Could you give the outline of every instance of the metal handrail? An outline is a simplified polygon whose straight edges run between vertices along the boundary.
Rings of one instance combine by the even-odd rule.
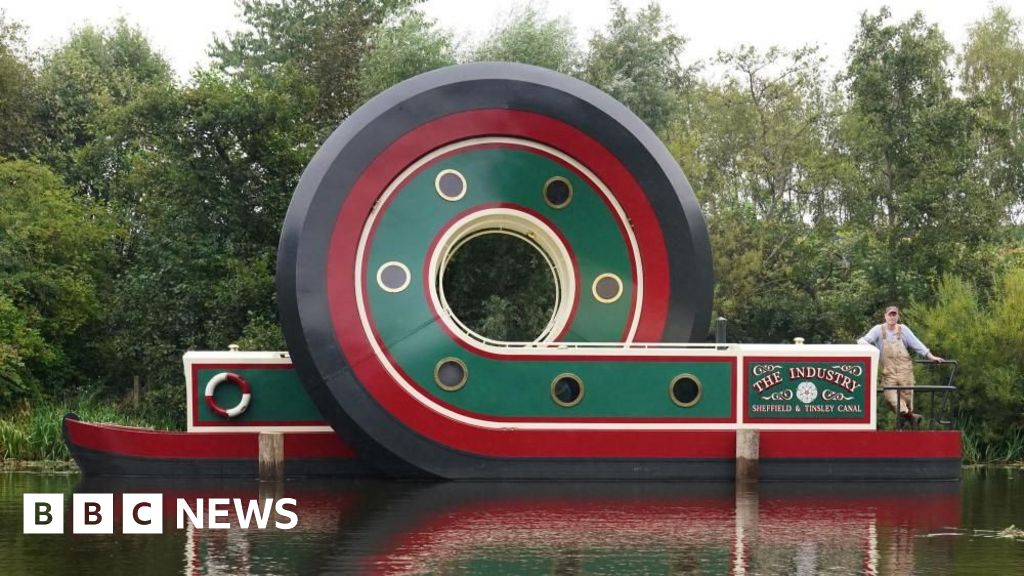
[[[940,362],[924,359],[915,359],[913,362],[917,364],[935,366],[952,366],[947,383],[947,385],[952,386],[956,372],[959,366],[959,362],[956,360],[944,360]]]
[[[884,386],[880,386],[877,393],[881,394],[890,389],[899,392],[905,390],[928,393],[930,396],[928,422],[940,424],[941,429],[956,429],[956,397],[955,392],[958,388],[953,384],[959,363],[955,360],[945,360],[941,362],[936,362],[929,360],[914,360],[914,363],[932,366],[947,366],[952,367],[945,385]],[[895,429],[902,429],[901,421],[897,416]],[[936,403],[936,397],[941,393],[941,398]],[[938,412],[938,419],[935,418]]]

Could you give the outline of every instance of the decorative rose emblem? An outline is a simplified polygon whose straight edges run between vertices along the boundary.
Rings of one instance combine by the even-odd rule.
[[[796,395],[799,400],[805,404],[809,404],[817,398],[818,394],[817,388],[814,383],[809,381],[799,382],[796,392]]]

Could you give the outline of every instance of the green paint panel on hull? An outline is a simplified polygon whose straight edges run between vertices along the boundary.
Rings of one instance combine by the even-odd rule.
[[[292,368],[282,369],[255,369],[233,368],[228,371],[239,375],[250,384],[251,392],[251,402],[246,412],[230,421],[235,422],[278,422],[282,423],[297,422],[320,422],[322,417],[303,387],[296,372]],[[225,419],[211,412],[204,399],[207,382],[217,374],[226,370],[216,369],[201,369],[197,371],[196,393],[199,421],[206,423],[224,423]],[[230,382],[224,382],[217,387],[214,398],[219,406],[228,409],[238,404],[241,398],[241,392],[239,387]]]
[[[471,413],[501,417],[622,418],[671,418],[718,419],[731,417],[734,404],[733,366],[730,360],[712,361],[662,360],[649,357],[632,359],[611,358],[596,360],[576,360],[563,357],[549,360],[499,360],[475,354],[458,345],[432,323],[394,345],[389,351],[402,369],[428,393],[444,402]],[[443,391],[433,380],[436,363],[445,357],[455,357],[465,362],[469,373],[465,386],[454,392]],[[583,398],[577,405],[567,408],[556,404],[551,398],[551,382],[564,372],[574,374],[582,380],[584,389]],[[673,403],[669,391],[670,383],[681,374],[692,374],[701,384],[701,397],[695,405],[685,408]]]

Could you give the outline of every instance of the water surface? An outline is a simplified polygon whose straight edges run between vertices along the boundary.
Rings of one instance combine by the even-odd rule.
[[[0,473],[0,574],[488,574],[836,574],[1024,574],[1024,532],[1010,527],[1024,527],[1024,489],[1021,471],[1002,469],[966,470],[962,483],[770,484],[738,489],[731,484],[638,483],[463,483],[295,482],[276,487],[252,482],[172,483],[149,480],[83,481],[76,476]],[[163,535],[125,535],[118,518],[112,535],[22,535],[22,493],[65,493],[66,531],[70,532],[71,494],[76,491],[122,493],[162,493],[167,511]],[[177,499],[217,498],[295,498],[299,523],[293,530],[232,528],[224,530],[176,528],[173,510]]]

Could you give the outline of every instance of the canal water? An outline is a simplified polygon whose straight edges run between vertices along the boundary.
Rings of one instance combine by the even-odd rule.
[[[77,476],[0,473],[0,575],[97,574],[460,574],[571,575],[579,574],[944,575],[1024,575],[1024,516],[1024,470],[968,468],[961,483],[765,484],[742,490],[730,484],[605,483],[427,484],[362,482],[298,483],[262,487],[256,482],[175,483],[152,481],[83,481]],[[210,505],[211,498],[296,500],[287,506],[299,519],[293,530],[274,528],[275,521],[287,524],[287,516],[273,513],[266,529],[242,528],[233,513],[228,518],[231,529],[176,527],[175,507],[180,498],[194,511],[200,498]],[[72,493],[114,493],[113,535],[71,534]],[[23,497],[27,492],[64,494],[65,534],[23,534]],[[160,494],[165,508],[163,534],[122,534],[123,493]]]

